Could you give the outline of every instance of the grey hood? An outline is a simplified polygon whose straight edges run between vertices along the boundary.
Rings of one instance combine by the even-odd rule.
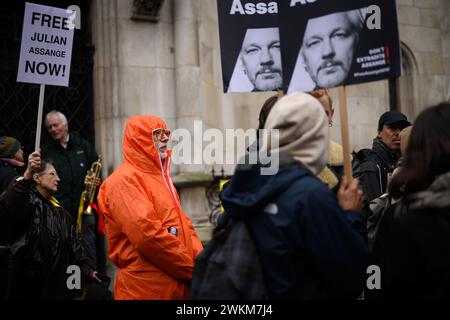
[[[328,120],[325,112],[317,99],[308,94],[302,93],[292,93],[281,98],[274,106],[270,112],[266,121],[265,128],[269,130],[269,134],[263,138],[263,150],[270,150],[273,152],[284,152],[288,154],[297,161],[301,163],[315,175],[319,174],[325,167],[328,157],[329,134],[328,129]],[[278,144],[274,145],[274,139],[278,140]]]
[[[437,177],[427,190],[416,193],[409,196],[407,200],[410,205],[410,209],[436,208],[450,208],[450,171]]]

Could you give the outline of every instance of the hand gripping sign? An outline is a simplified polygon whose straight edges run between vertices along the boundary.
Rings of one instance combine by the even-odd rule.
[[[46,6],[30,3],[26,3],[25,10],[17,82],[41,84],[39,101],[38,124],[36,138],[36,144],[35,149],[39,149],[45,85],[69,86],[69,82],[74,28],[73,20],[75,19],[76,13],[69,10]]]

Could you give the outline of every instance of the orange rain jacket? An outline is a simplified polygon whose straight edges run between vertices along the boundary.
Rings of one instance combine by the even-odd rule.
[[[170,150],[166,159],[166,164],[163,169],[160,157],[153,142],[152,131],[158,128],[166,128],[164,121],[154,116],[133,116],[127,121],[123,146],[124,161],[116,171],[103,182],[98,197],[99,208],[105,217],[108,246],[108,254],[111,260],[119,269],[115,284],[115,299],[184,299],[188,297],[189,285],[192,275],[195,258],[203,248],[190,220],[182,209],[178,195],[169,174],[170,162]]]

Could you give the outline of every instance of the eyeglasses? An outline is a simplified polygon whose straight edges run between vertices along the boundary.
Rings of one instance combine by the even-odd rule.
[[[168,137],[166,138],[170,138],[170,134],[171,134],[170,130],[165,129],[161,128],[159,129],[157,129],[153,130],[153,135],[156,140],[162,140],[165,134]]]

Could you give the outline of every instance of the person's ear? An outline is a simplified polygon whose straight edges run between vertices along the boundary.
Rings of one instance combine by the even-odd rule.
[[[36,184],[41,184],[41,176],[39,174],[35,173],[34,175],[33,173],[33,180],[34,180]]]
[[[378,132],[377,137],[380,138],[381,138],[381,134],[382,130],[378,130]]]

